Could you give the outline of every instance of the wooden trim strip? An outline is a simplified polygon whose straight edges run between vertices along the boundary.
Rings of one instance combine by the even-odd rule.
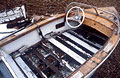
[[[32,31],[34,31],[36,29],[49,23],[56,20],[65,16],[64,12],[63,14],[61,14],[54,16],[57,17],[50,20],[49,18],[49,20],[47,19],[37,23],[25,29],[27,30],[27,31],[16,36],[14,35],[9,36],[9,37],[4,39],[0,41],[0,47],[1,47],[19,38],[31,32]],[[84,24],[86,24],[85,21]],[[99,23],[101,23],[100,21]],[[91,13],[91,15],[92,15],[92,14]],[[99,17],[99,16],[98,15],[98,17]],[[104,18],[103,17],[103,19],[104,19]],[[112,23],[112,22],[111,21],[111,23]]]
[[[83,73],[84,77],[88,74],[93,72],[90,72],[97,67],[97,65],[104,61],[104,60],[107,56],[108,58],[109,52],[106,52],[102,50],[101,50],[97,53],[91,58],[81,66],[67,78],[71,78],[76,72],[81,71],[79,72]],[[110,49],[110,51],[114,48],[119,39],[119,35],[115,35],[115,33],[114,33],[108,42],[108,43],[111,42],[112,42],[114,46]],[[107,44],[106,43],[106,45],[107,45]],[[107,55],[107,53],[108,53],[108,54]]]
[[[25,29],[28,31],[25,31],[25,32],[18,35],[17,36],[13,35],[12,35],[7,38],[0,41],[0,47],[1,47],[19,38],[29,33],[42,26],[56,20],[65,16],[65,14],[60,14],[56,16],[56,18],[49,20],[47,19],[37,23]]]

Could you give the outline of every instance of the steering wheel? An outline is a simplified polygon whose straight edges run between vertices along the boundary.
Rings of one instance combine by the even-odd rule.
[[[85,13],[84,12],[83,9],[77,6],[75,6],[69,9],[66,15],[66,22],[70,28],[71,27],[71,28],[77,28],[80,27],[84,20],[85,19]],[[69,17],[70,13],[75,15],[72,15],[71,17]],[[82,15],[81,15],[82,12]],[[74,10],[75,10],[75,11]],[[72,13],[71,12],[72,12]]]

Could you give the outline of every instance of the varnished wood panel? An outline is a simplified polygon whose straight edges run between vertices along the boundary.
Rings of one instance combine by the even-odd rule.
[[[89,26],[97,30],[105,35],[109,37],[111,34],[112,36],[112,30],[109,28],[108,28],[105,26],[95,21],[91,20],[87,18],[86,18],[84,22],[84,24]]]

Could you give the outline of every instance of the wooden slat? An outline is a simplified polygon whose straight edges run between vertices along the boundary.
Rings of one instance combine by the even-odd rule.
[[[21,57],[17,57],[15,60],[22,70],[26,75],[28,78],[37,78],[37,77],[32,71],[26,64]],[[31,73],[32,73],[32,74],[31,75]]]
[[[74,36],[66,32],[62,34],[64,35],[77,43],[89,50],[94,53],[96,53],[98,50],[90,45],[81,40]]]
[[[106,52],[102,50],[97,53],[83,65],[77,70],[68,77],[71,78],[75,73],[76,72],[80,71],[84,76],[88,74],[89,73],[93,73],[91,72],[101,61],[102,63],[102,61],[108,54],[108,52]],[[116,45],[116,43],[119,39],[119,35],[116,35],[114,32],[111,38],[108,42],[108,43],[111,42],[112,42],[113,46],[114,45],[111,49]],[[106,43],[106,45],[107,45],[107,44]]]
[[[22,57],[23,58],[28,62],[26,63],[28,63],[30,68],[34,68],[34,70],[38,72],[38,73],[41,77],[45,78],[45,74],[44,76],[43,72],[33,65],[33,63],[28,60],[27,61],[26,58]]]
[[[50,38],[49,41],[53,44],[59,48],[67,54],[78,62],[78,63],[83,64],[86,60],[73,51],[65,46],[64,45],[53,38]]]
[[[70,70],[73,71],[76,69],[72,68],[71,68],[69,64],[67,64],[67,62],[64,60],[64,62],[66,62],[66,64],[64,63],[63,63],[63,59],[61,57],[57,57],[59,56],[55,54],[54,55],[53,50],[49,49],[48,51],[48,48],[41,43],[40,46],[41,44],[42,49],[43,49],[47,52],[51,54],[55,59],[59,61],[59,62]]]
[[[48,65],[53,71],[57,73],[57,74],[60,78],[64,78],[63,77],[62,73],[57,69],[59,68],[57,68],[46,59],[45,58],[45,57],[36,50],[34,49],[33,51],[35,54],[36,55],[45,63],[47,64],[45,65]]]

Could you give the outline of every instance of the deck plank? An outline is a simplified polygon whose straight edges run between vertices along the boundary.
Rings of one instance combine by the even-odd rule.
[[[49,41],[56,46],[62,50],[67,54],[77,61],[81,64],[82,64],[87,60],[84,59],[80,56],[65,46],[53,38],[50,38]]]
[[[66,32],[62,34],[74,41],[81,45],[87,49],[93,52],[94,53],[95,53],[99,50],[95,48],[86,43],[74,36]]]

